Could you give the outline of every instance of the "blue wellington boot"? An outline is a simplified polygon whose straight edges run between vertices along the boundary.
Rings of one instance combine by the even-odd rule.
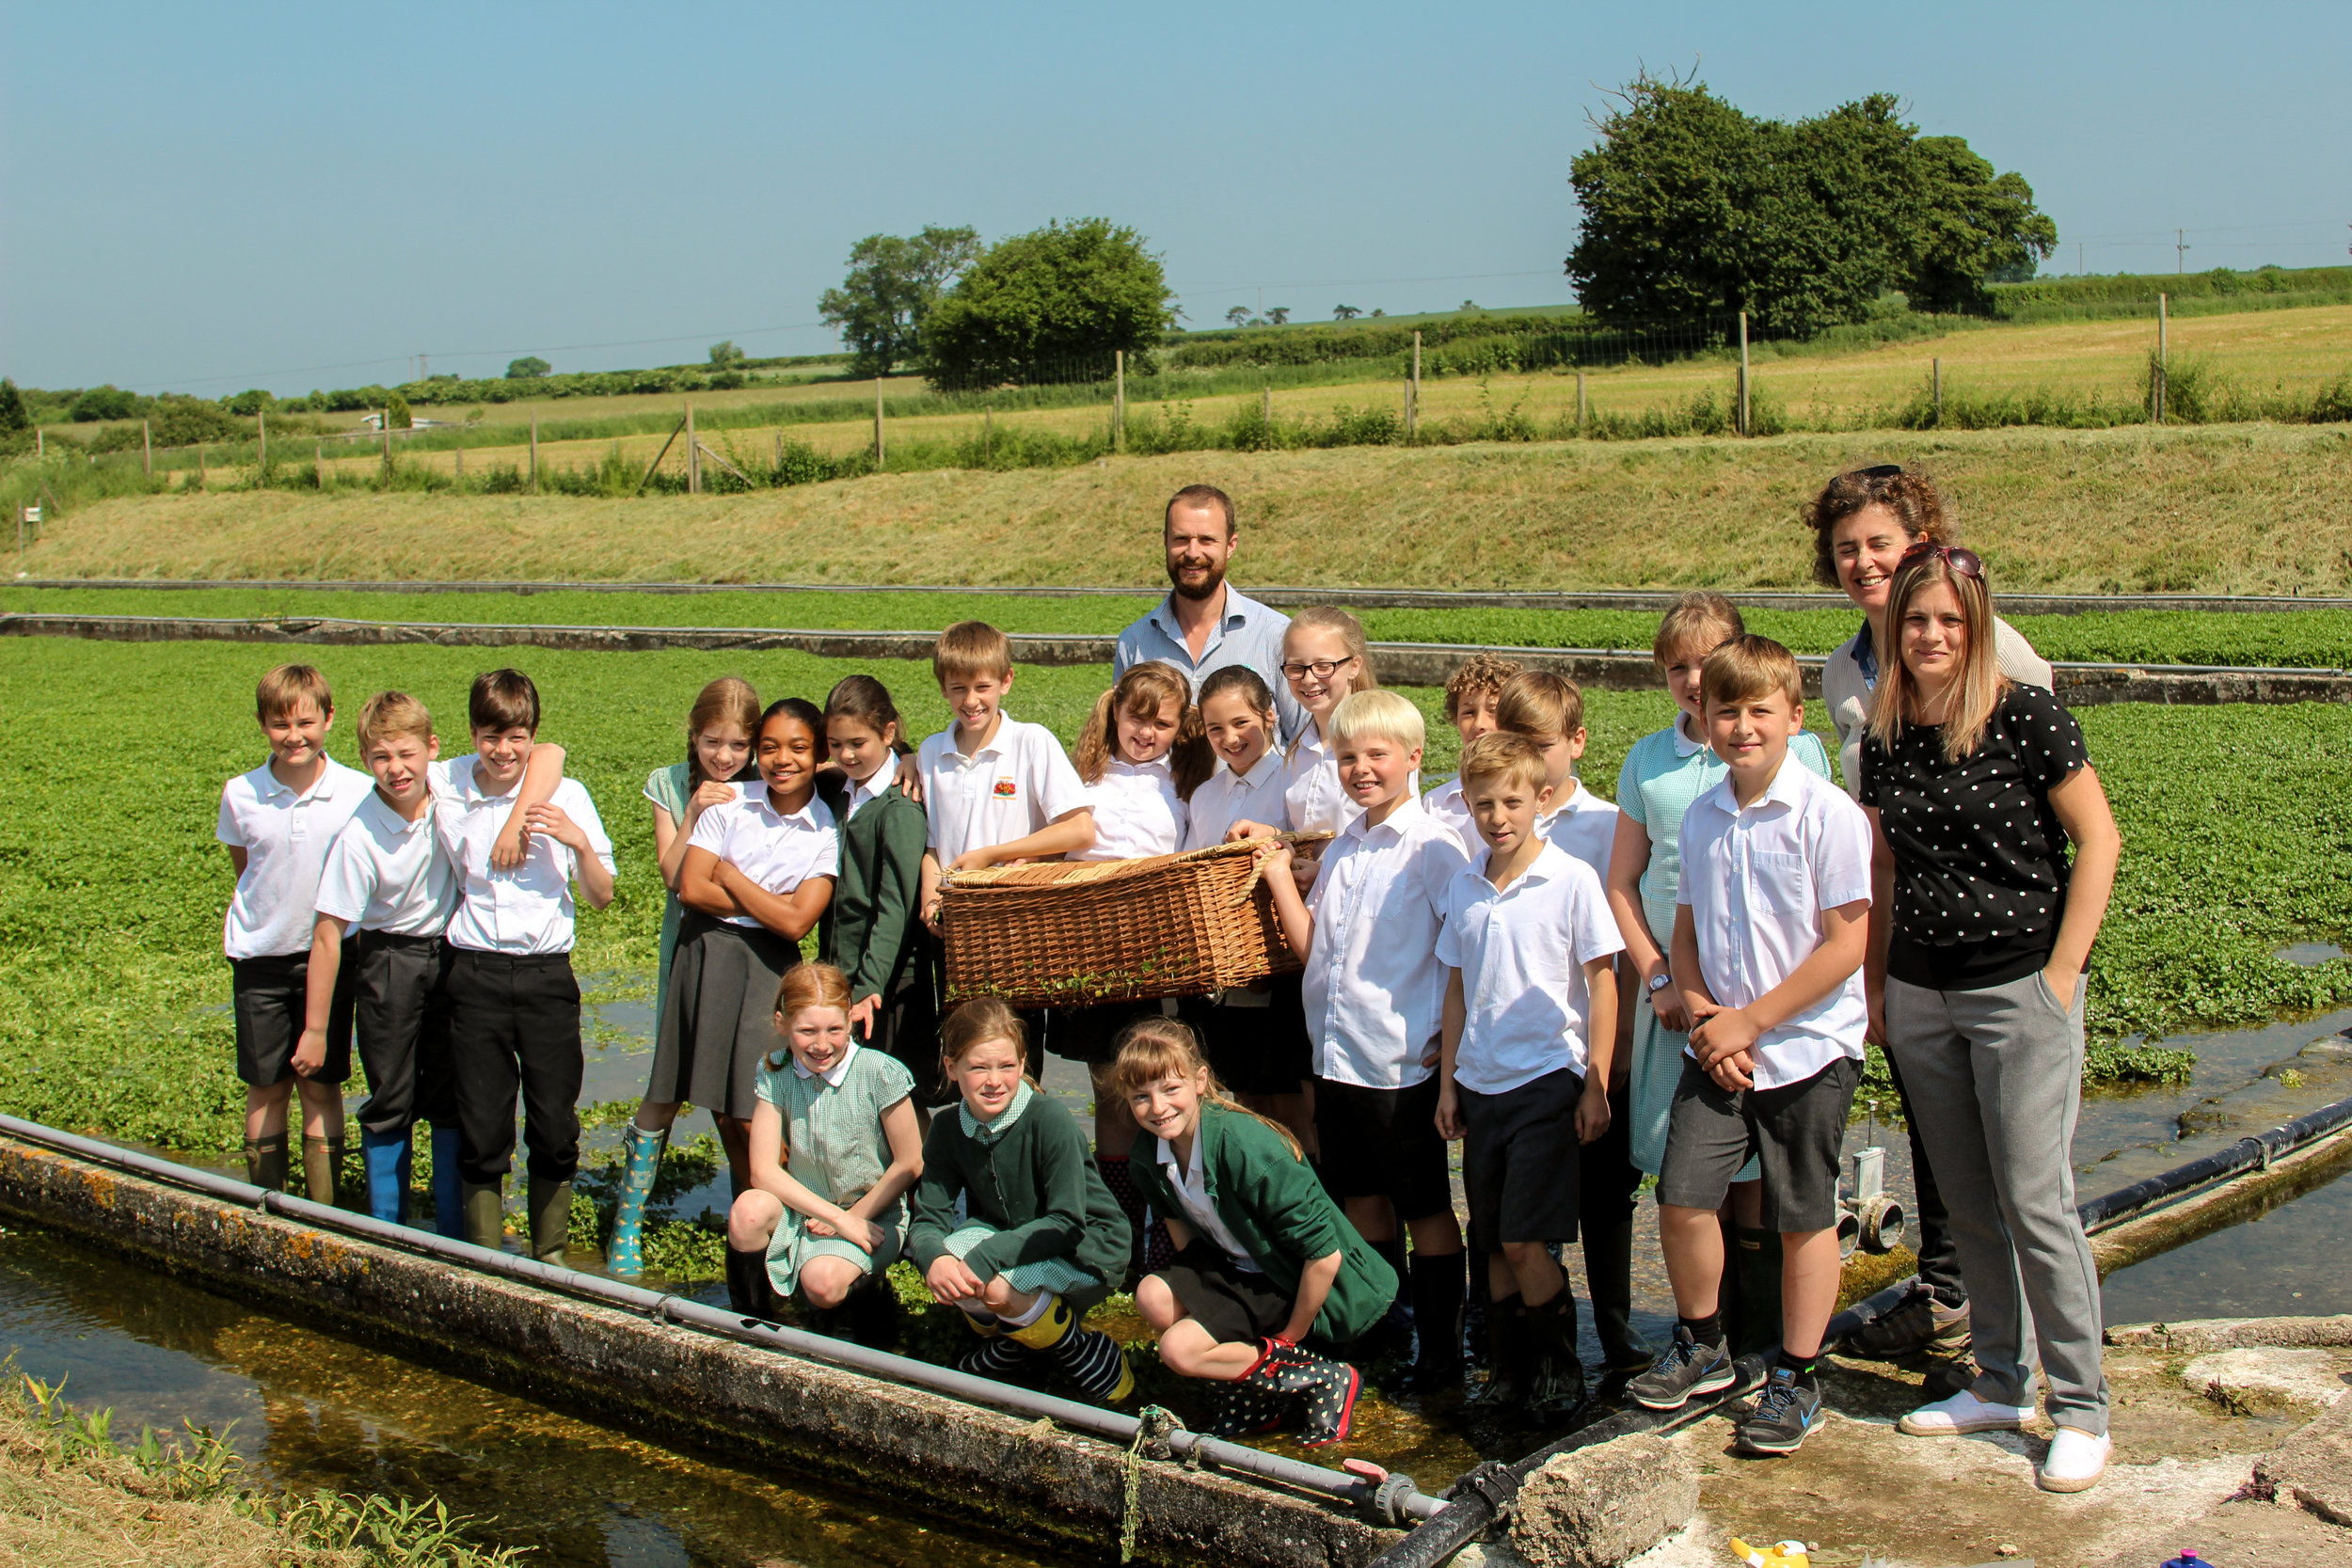
[[[400,1225],[404,1220],[412,1151],[410,1133],[405,1130],[397,1133],[369,1132],[363,1129],[361,1140],[369,1214],[378,1220]]]
[[[435,1230],[442,1237],[463,1241],[467,1239],[462,1181],[459,1166],[461,1137],[458,1127],[433,1127],[430,1145],[433,1158],[432,1186],[435,1212]]]
[[[631,1121],[624,1130],[625,1164],[612,1236],[606,1250],[607,1271],[620,1278],[636,1278],[643,1271],[640,1245],[644,1211],[656,1178],[667,1135],[666,1132],[647,1132]]]

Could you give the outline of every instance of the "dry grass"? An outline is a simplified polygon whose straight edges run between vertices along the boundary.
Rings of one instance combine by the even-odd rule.
[[[738,496],[629,499],[241,492],[104,500],[57,522],[19,568],[38,577],[651,579],[1009,584],[1150,584],[1159,578],[1155,524],[1167,494],[1196,480],[1221,484],[1241,500],[1245,531],[1241,580],[1263,583],[1452,587],[1806,586],[1812,556],[1796,512],[1827,474],[1862,461],[1924,461],[1959,502],[1966,531],[2010,589],[2338,594],[2352,590],[2352,432],[2322,427],[2231,426],[2079,432],[2040,430],[1422,449],[1361,448],[1283,453],[1207,452],[1099,462],[1073,469],[900,474]]]
[[[355,1568],[362,1560],[356,1552],[319,1550],[299,1545],[282,1529],[249,1517],[226,1498],[183,1500],[124,1457],[87,1454],[65,1461],[20,1402],[0,1400],[0,1564],[12,1568],[56,1568],[63,1564],[118,1564],[159,1568]]]

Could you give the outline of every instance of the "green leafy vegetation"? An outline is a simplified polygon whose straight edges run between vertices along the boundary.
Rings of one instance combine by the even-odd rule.
[[[1161,260],[1136,231],[1103,218],[1083,218],[1000,240],[972,259],[955,283],[930,309],[919,337],[925,371],[936,387],[957,388],[1061,379],[1067,362],[1093,360],[1106,371],[1116,351],[1140,363],[1176,319]]]

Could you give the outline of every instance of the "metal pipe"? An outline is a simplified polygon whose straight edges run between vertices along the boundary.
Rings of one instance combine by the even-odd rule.
[[[18,1118],[0,1115],[0,1133],[297,1221],[587,1298],[630,1311],[1098,1435],[1123,1447],[1133,1444],[1142,1425],[1137,1418],[765,1321],[750,1319],[691,1299],[656,1291],[356,1213]],[[1418,1491],[1371,1479],[1307,1464],[1180,1429],[1165,1439],[1178,1458],[1194,1453],[1210,1467],[1382,1510],[1391,1521],[1419,1520],[1438,1513],[1442,1502]]]
[[[2267,1167],[2277,1157],[2352,1123],[2352,1098],[2346,1098],[2264,1132],[2244,1137],[2224,1148],[2086,1202],[2077,1210],[2087,1232],[2106,1229],[2161,1201],[2247,1170]]]

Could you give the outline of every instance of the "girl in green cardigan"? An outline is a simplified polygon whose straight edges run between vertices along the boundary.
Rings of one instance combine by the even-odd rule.
[[[1068,1112],[1026,1081],[1026,1032],[1013,1009],[995,998],[963,1004],[949,1019],[942,1039],[941,1062],[961,1098],[957,1110],[935,1118],[927,1139],[906,1252],[939,1302],[960,1308],[983,1342],[959,1362],[960,1370],[1000,1379],[1038,1354],[1045,1356],[1090,1399],[1117,1403],[1131,1395],[1135,1382],[1118,1342],[1080,1325],[1088,1311],[1106,1295],[1127,1261],[1131,1227],[1088,1154],[1086,1140]],[[966,1212],[961,1225],[955,1218],[959,1196]]]
[[[1313,1447],[1345,1441],[1361,1379],[1354,1365],[1300,1348],[1311,1334],[1320,1346],[1343,1350],[1380,1321],[1398,1291],[1396,1273],[1358,1233],[1325,1191],[1289,1132],[1236,1104],[1214,1077],[1191,1029],[1175,1019],[1140,1020],[1123,1034],[1115,1075],[1141,1130],[1134,1172],[1154,1212],[1165,1217],[1180,1254],[1172,1265],[1148,1275],[1135,1291],[1138,1311],[1160,1335],[1161,1358],[1179,1374],[1216,1383],[1222,1406],[1209,1431],[1226,1436],[1267,1429],[1295,1405],[1304,1405],[1303,1442]]]
[[[839,769],[837,792],[827,795],[839,824],[840,865],[834,895],[819,931],[819,956],[850,975],[852,990],[851,1025],[862,1043],[891,1054],[911,1069],[919,1117],[957,1099],[939,1080],[938,944],[917,917],[928,824],[925,810],[896,782],[901,727],[892,698],[881,681],[858,673],[841,680],[830,690],[825,706],[825,736],[832,762]]]

